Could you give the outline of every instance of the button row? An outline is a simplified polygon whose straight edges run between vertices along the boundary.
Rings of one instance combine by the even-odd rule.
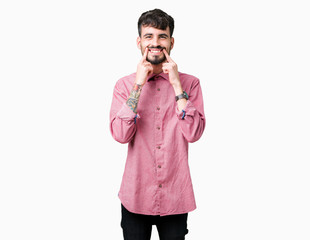
[[[157,109],[158,112],[160,109],[159,105],[156,109]],[[156,129],[160,130],[160,126],[157,126]],[[161,149],[161,147],[159,146],[155,147],[158,149]],[[162,188],[162,184],[159,184],[159,188]],[[161,165],[156,166],[159,168],[161,168]],[[157,88],[157,91],[160,91],[160,88]],[[158,213],[160,213],[159,210]]]

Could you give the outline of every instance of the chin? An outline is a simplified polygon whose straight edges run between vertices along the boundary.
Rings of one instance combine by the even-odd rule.
[[[147,61],[151,63],[153,65],[158,65],[162,63],[166,60],[165,56],[164,58],[151,58],[153,59],[147,58]]]

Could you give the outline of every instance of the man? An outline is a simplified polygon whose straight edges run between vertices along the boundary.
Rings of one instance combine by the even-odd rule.
[[[125,240],[150,240],[152,225],[156,225],[161,240],[185,239],[187,232],[187,220],[188,212],[193,211],[196,207],[190,174],[188,163],[188,142],[196,142],[201,136],[205,127],[205,121],[201,88],[197,77],[178,72],[177,65],[169,55],[174,45],[174,40],[172,36],[174,28],[174,19],[161,10],[155,9],[142,14],[138,22],[138,32],[137,45],[142,54],[142,58],[138,65],[135,73],[120,79],[115,85],[110,116],[110,127],[113,138],[120,143],[128,143],[128,155],[119,195],[122,205],[122,217],[121,224]]]

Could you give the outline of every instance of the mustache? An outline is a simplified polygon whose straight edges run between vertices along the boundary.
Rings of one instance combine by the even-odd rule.
[[[149,46],[146,48],[153,49],[158,49],[163,50],[161,49],[165,49],[167,48],[157,45],[159,46]]]

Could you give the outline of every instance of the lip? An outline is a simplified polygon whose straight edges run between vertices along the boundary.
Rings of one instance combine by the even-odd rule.
[[[164,48],[148,48],[149,53],[150,53],[154,55],[160,55],[162,53],[163,49]]]

